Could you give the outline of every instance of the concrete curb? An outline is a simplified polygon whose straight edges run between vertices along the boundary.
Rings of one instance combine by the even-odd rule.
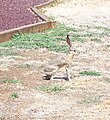
[[[35,5],[34,8],[41,9],[41,8],[51,4],[57,0],[50,0],[44,3],[45,4]]]

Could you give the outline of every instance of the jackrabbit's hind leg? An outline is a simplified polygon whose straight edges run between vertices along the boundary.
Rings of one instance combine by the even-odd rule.
[[[50,79],[51,80],[55,80],[55,78],[53,74]]]
[[[51,75],[47,75],[42,77],[44,78],[42,79],[46,80],[50,80],[52,76]]]

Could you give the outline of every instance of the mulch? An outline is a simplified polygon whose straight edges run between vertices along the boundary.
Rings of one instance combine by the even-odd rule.
[[[0,31],[4,31],[10,29],[15,28],[26,25],[30,24],[34,24],[34,23],[38,22],[35,17],[34,14],[33,15],[30,9],[32,6],[44,3],[45,2],[49,0],[0,0]]]

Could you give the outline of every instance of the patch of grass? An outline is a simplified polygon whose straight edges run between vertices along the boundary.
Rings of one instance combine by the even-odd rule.
[[[93,104],[97,104],[101,102],[100,98],[103,96],[98,96],[96,97],[89,97],[84,99],[80,101],[77,102],[80,104],[87,105],[90,104],[88,105]]]
[[[7,49],[3,49],[5,50],[0,50],[0,56],[15,56],[19,54],[15,52],[12,52],[14,51]]]
[[[65,90],[65,88],[59,85],[49,85],[45,86],[42,86],[36,87],[37,90],[49,92],[53,92],[57,93]]]
[[[11,47],[13,46],[21,48],[30,49],[34,48],[35,49],[42,48],[46,48],[52,51],[61,52],[63,52],[64,53],[68,51],[68,45],[67,47],[66,43],[61,45],[60,43],[61,41],[65,41],[65,38],[68,33],[68,32],[73,31],[73,32],[77,32],[77,30],[75,28],[67,27],[64,25],[59,24],[56,28],[49,29],[49,30],[45,32],[47,33],[43,33],[29,34],[15,34],[12,38],[12,40],[4,43],[1,43],[0,46],[5,47]],[[77,39],[74,35],[74,37],[72,37],[72,41],[76,40]]]
[[[95,42],[100,42],[100,39],[104,37],[105,36],[110,36],[110,29],[106,27],[99,26],[87,25],[81,25],[79,31],[81,30],[81,27],[85,33],[86,31],[86,34],[81,34],[83,35],[90,38],[93,37],[91,38],[95,38],[96,41]],[[94,30],[95,30],[95,31],[94,32]],[[96,40],[96,39],[97,39],[98,40]]]
[[[16,66],[14,67],[21,68],[29,68],[33,65],[27,64],[18,64],[13,66]]]
[[[2,62],[1,60],[0,65],[4,64],[3,60]]]
[[[110,83],[110,78],[106,78],[106,80],[105,78],[106,82]]]
[[[95,28],[100,30],[109,31],[110,33],[110,28],[100,26],[96,26]]]
[[[21,81],[20,80],[12,79],[2,79],[1,81],[0,79],[0,83],[9,83],[14,84],[21,83]]]
[[[19,48],[27,49],[31,49],[46,48],[49,50],[59,52],[64,52],[62,53],[68,52],[68,44],[67,46],[66,42],[62,42],[63,41],[65,41],[66,35],[70,32],[74,34],[72,36],[71,34],[71,39],[73,42],[76,41],[84,42],[88,40],[88,39],[91,40],[88,38],[96,38],[92,40],[95,40],[93,41],[99,42],[102,37],[106,35],[108,35],[109,31],[109,29],[105,29],[104,27],[104,30],[100,29],[102,30],[101,33],[90,32],[90,28],[91,29],[93,28],[88,26],[87,27],[83,26],[81,28],[71,27],[66,26],[62,24],[57,24],[57,26],[58,27],[54,28],[48,30],[44,33],[25,34],[16,34],[13,36],[11,41],[5,42],[0,44],[1,47],[11,47],[13,46]],[[13,54],[15,53],[10,53],[3,51],[6,53],[0,53],[3,54]],[[79,31],[82,33],[80,35]],[[84,29],[82,30],[84,31],[80,31],[80,28],[81,30]],[[60,44],[61,42],[64,44]],[[99,29],[98,27],[97,29]]]
[[[110,45],[107,45],[107,48],[110,48]]]
[[[55,17],[51,15],[48,17],[50,19],[48,20],[55,21]]]
[[[79,73],[80,75],[85,76],[101,76],[101,73],[100,72],[92,71],[83,71]]]
[[[10,97],[14,99],[17,98],[19,98],[18,93],[14,93],[16,92],[12,93]]]
[[[101,39],[97,38],[93,38],[90,40],[96,42],[101,43],[102,42]]]

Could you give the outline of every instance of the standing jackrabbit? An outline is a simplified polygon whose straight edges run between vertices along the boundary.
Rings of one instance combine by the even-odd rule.
[[[69,37],[69,35],[67,35],[66,40],[67,43],[69,47],[69,53],[66,55],[67,54],[63,55],[57,56],[53,59],[51,60],[47,66],[45,66],[44,71],[45,74],[44,79],[48,80],[53,79],[54,79],[54,75],[62,68],[65,68],[66,75],[65,80],[66,80],[70,81],[69,66],[72,61],[72,60],[74,56],[75,54],[76,56],[76,51],[77,50],[73,49],[72,43]]]

